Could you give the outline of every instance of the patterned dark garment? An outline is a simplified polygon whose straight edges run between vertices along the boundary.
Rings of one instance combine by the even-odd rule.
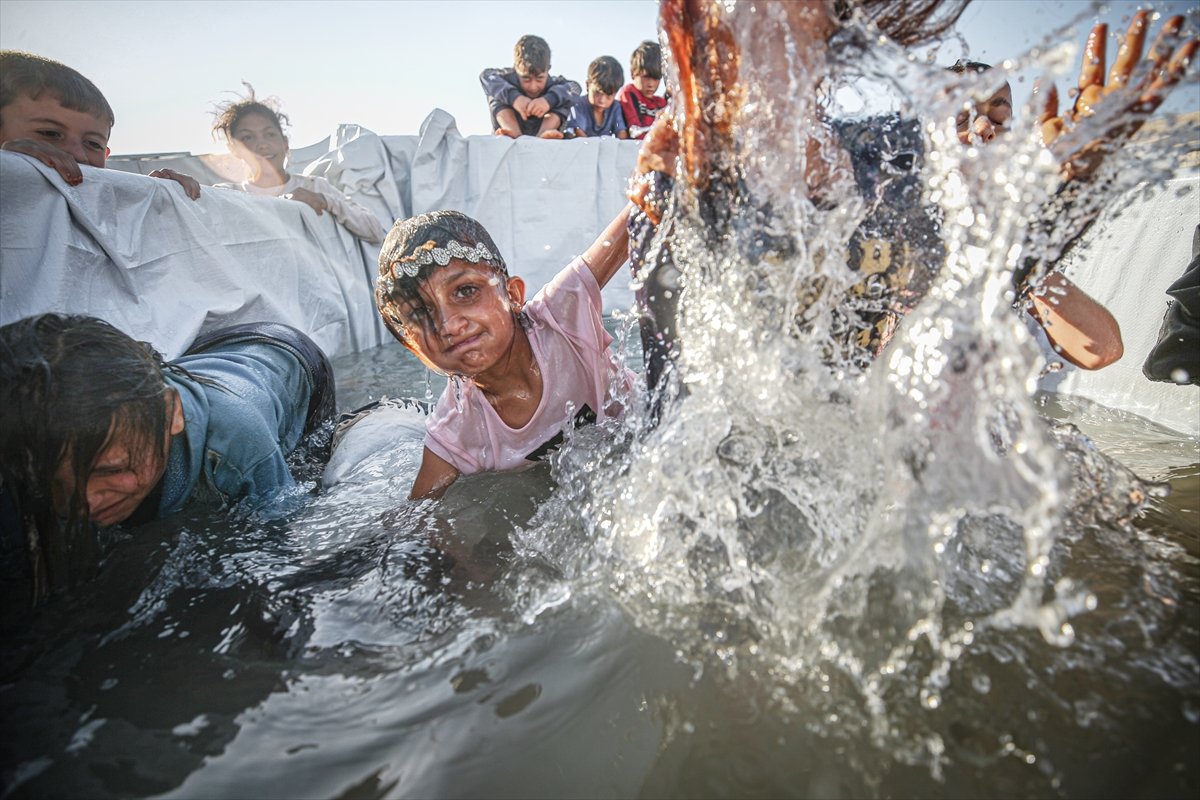
[[[867,214],[849,241],[849,266],[861,276],[834,310],[830,338],[822,352],[826,363],[864,368],[882,351],[901,319],[915,307],[933,285],[946,256],[941,237],[939,208],[924,201],[919,174],[924,162],[924,146],[919,122],[892,115],[835,123],[835,131],[850,156],[857,188],[867,203]],[[640,285],[638,295],[648,388],[655,391],[678,350],[673,328],[677,311],[680,277],[671,249],[673,181],[653,172],[647,206],[651,214],[637,208],[629,219],[631,268]],[[735,203],[748,192],[735,175],[724,182],[715,180],[701,199],[700,214],[711,231],[747,222],[767,234],[738,238],[738,242],[761,244],[755,252],[744,253],[750,261],[786,259],[789,249],[786,235],[768,233],[775,229],[770,208],[756,208],[751,214],[722,213],[721,198],[729,200],[723,205],[755,208],[753,203]],[[805,287],[796,325],[805,325],[805,311],[821,294],[819,280]]]
[[[867,214],[849,241],[848,264],[862,276],[834,311],[832,353],[827,354],[827,361],[846,361],[864,369],[886,346],[901,319],[912,311],[929,290],[941,270],[946,253],[940,234],[941,222],[940,209],[923,198],[920,175],[924,162],[924,145],[919,122],[891,115],[863,120],[837,122],[833,127],[850,156],[857,187],[867,203]]]

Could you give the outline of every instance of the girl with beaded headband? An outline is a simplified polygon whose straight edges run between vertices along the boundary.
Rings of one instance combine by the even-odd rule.
[[[396,222],[386,239],[380,255],[376,302],[387,329],[430,368],[450,376],[460,387],[448,386],[427,420],[424,457],[411,491],[411,498],[439,497],[461,474],[526,468],[542,460],[562,442],[565,428],[622,415],[635,391],[636,377],[609,348],[612,340],[602,324],[601,290],[626,260],[628,205],[582,255],[577,257],[527,303],[523,279],[511,275],[493,239],[479,222],[457,211],[439,211]]]

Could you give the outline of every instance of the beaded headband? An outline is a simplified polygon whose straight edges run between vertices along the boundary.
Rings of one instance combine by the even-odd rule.
[[[435,247],[418,250],[411,255],[392,263],[391,271],[394,278],[399,279],[398,270],[409,277],[416,277],[421,267],[435,263],[440,266],[445,266],[453,259],[465,260],[476,264],[482,261],[493,261],[497,258],[484,243],[477,243],[471,248],[455,240],[449,240],[445,247]]]

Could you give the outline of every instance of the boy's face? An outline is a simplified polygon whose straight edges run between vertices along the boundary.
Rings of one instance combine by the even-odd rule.
[[[171,437],[184,430],[184,418],[177,392],[167,391],[167,431],[161,447],[147,446],[126,430],[115,429],[101,449],[87,478],[86,494],[88,515],[91,521],[102,527],[118,524],[132,515],[160,481],[165,470]],[[55,474],[52,496],[56,511],[62,516],[66,515],[75,486],[73,465],[70,457],[63,457]]]
[[[512,349],[517,330],[514,312],[524,303],[524,282],[518,277],[505,278],[487,265],[452,259],[446,266],[435,268],[419,288],[420,300],[398,302],[393,308],[402,325],[405,344],[427,365],[443,373],[476,377],[503,365],[504,356]]]
[[[655,95],[659,87],[661,80],[658,78],[652,78],[644,74],[641,74],[634,77],[632,81],[634,85],[644,96],[649,97]]]
[[[263,163],[271,166],[274,171],[281,175],[289,148],[288,140],[275,121],[260,113],[250,112],[241,117],[231,131],[231,147],[241,160],[253,165]]]
[[[103,169],[109,152],[108,141],[111,129],[107,121],[91,113],[64,108],[56,96],[44,91],[36,100],[23,93],[0,110],[0,143],[22,139],[30,139],[54,146],[70,154],[78,162]]]
[[[958,137],[963,144],[970,144],[974,141],[985,144],[990,142],[998,135],[1007,131],[1013,115],[1011,86],[1006,82],[1003,87],[985,101],[976,103],[973,112],[965,109],[958,114],[956,121]]]
[[[588,98],[589,102],[595,109],[606,110],[611,107],[614,101],[615,94],[607,93],[594,84],[588,83]]]
[[[548,72],[544,72],[526,74],[518,72],[522,94],[531,98],[535,98],[540,97],[545,90],[548,79]]]

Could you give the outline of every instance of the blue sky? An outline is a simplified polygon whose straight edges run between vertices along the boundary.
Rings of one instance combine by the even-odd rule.
[[[489,133],[489,121],[477,74],[485,67],[511,65],[512,44],[523,33],[538,33],[552,45],[554,72],[582,82],[589,62],[598,55],[613,55],[627,68],[629,55],[641,40],[658,36],[656,0],[455,0],[392,2],[304,0],[280,3],[251,0],[153,1],[0,0],[0,47],[27,50],[62,61],[90,77],[107,96],[118,117],[110,144],[115,154],[170,151],[213,152],[223,149],[210,135],[212,105],[249,80],[260,94],[278,96],[291,119],[292,145],[309,145],[332,133],[339,123],[357,123],[380,134],[415,134],[429,111],[439,106],[453,115],[464,135]],[[959,30],[972,58],[997,63],[1042,43],[1047,33],[1081,16],[1076,39],[1080,42],[1097,18],[1095,6],[1086,0],[975,0],[963,15]],[[1117,1],[1103,15],[1115,32],[1122,30],[1137,3]],[[950,63],[964,53],[961,41],[949,41],[937,52],[937,63]],[[1157,8],[1174,13],[1197,9],[1197,2],[1156,3]],[[1013,83],[1018,104],[1028,95],[1028,83]]]

